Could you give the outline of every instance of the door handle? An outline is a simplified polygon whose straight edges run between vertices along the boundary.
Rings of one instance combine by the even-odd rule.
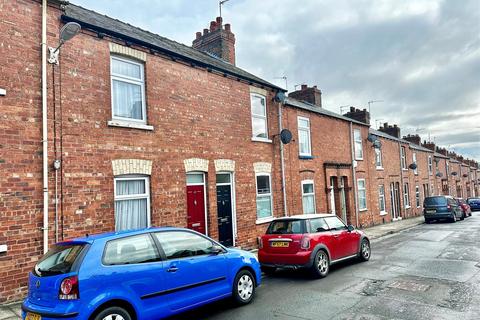
[[[334,238],[338,238],[340,236],[338,234],[334,234],[333,236]]]
[[[175,266],[171,266],[171,268],[170,266],[168,270],[167,268],[167,272],[174,272],[178,271],[178,268]]]

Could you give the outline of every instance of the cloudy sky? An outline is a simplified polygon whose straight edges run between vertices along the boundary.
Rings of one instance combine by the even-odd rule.
[[[371,104],[372,126],[385,122],[399,124],[403,134],[418,133],[425,139],[430,138],[440,145],[480,161],[480,0],[302,0],[231,0],[223,6],[224,23],[231,23],[236,37],[237,66],[285,88],[285,81],[277,78],[287,76],[288,90],[293,91],[297,84],[317,85],[322,91],[324,107],[338,113],[341,106],[367,107],[368,101],[382,100]],[[207,27],[218,14],[218,0],[173,0],[165,1],[143,0],[72,0],[72,2],[191,46],[195,33]]]

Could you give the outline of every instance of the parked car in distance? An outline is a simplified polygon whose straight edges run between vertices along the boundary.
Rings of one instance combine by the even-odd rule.
[[[432,222],[436,220],[448,220],[455,223],[458,219],[463,220],[463,211],[456,201],[456,199],[450,196],[430,196],[425,198],[423,207],[425,222],[428,223]]]
[[[456,198],[458,204],[462,210],[463,214],[463,218],[464,218],[468,217],[472,215],[471,207],[469,205],[466,201],[465,199],[461,198]]]
[[[471,208],[472,211],[479,211],[480,209],[480,198],[469,198],[468,197],[467,202]]]
[[[370,241],[366,235],[352,226],[347,226],[335,214],[312,214],[308,215],[298,215],[276,219],[270,223],[265,235],[259,238],[259,248],[258,257],[263,270],[267,273],[272,273],[279,267],[302,268],[308,268],[314,277],[319,278],[327,276],[330,265],[350,258],[358,258],[364,261],[369,260],[371,255]]]
[[[62,319],[91,320],[144,320],[164,318],[223,298],[232,297],[235,302],[241,305],[248,304],[253,299],[256,286],[260,285],[261,275],[260,265],[255,255],[249,252],[224,247],[215,241],[195,231],[179,228],[152,228],[140,230],[110,233],[88,236],[56,244],[41,258],[29,275],[29,293],[22,305],[23,319],[32,320]]]

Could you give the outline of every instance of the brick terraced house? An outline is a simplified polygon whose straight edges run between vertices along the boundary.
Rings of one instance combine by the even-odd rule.
[[[322,108],[320,89],[305,85],[285,98],[285,90],[237,67],[235,59],[235,37],[230,26],[218,18],[196,35],[190,47],[61,0],[51,0],[44,6],[45,0],[0,0],[0,109],[0,303],[20,299],[26,292],[27,274],[48,246],[58,240],[99,232],[168,225],[191,228],[217,239],[225,245],[253,249],[257,247],[256,240],[273,218],[291,214],[333,212],[350,224],[363,227],[420,215],[423,198],[429,194],[478,195],[480,178],[478,164],[426,142],[422,144],[418,136],[400,137],[400,128],[386,124],[378,131],[370,128],[370,114],[365,110],[352,109],[343,116]],[[46,46],[57,47],[62,26],[72,22],[80,24],[81,32],[63,45],[59,52],[58,63],[42,65],[49,57]],[[281,143],[281,129],[288,129],[294,138],[288,143]]]

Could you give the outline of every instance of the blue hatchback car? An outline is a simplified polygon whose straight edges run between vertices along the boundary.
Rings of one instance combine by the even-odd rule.
[[[29,320],[51,319],[104,320],[159,319],[197,307],[216,300],[231,297],[240,305],[247,304],[253,299],[256,286],[260,285],[261,277],[260,266],[255,255],[241,250],[226,248],[210,238],[191,230],[179,228],[150,228],[150,229],[93,235],[62,242],[55,245],[39,261],[29,275],[29,287],[28,296],[22,304],[23,318]]]

